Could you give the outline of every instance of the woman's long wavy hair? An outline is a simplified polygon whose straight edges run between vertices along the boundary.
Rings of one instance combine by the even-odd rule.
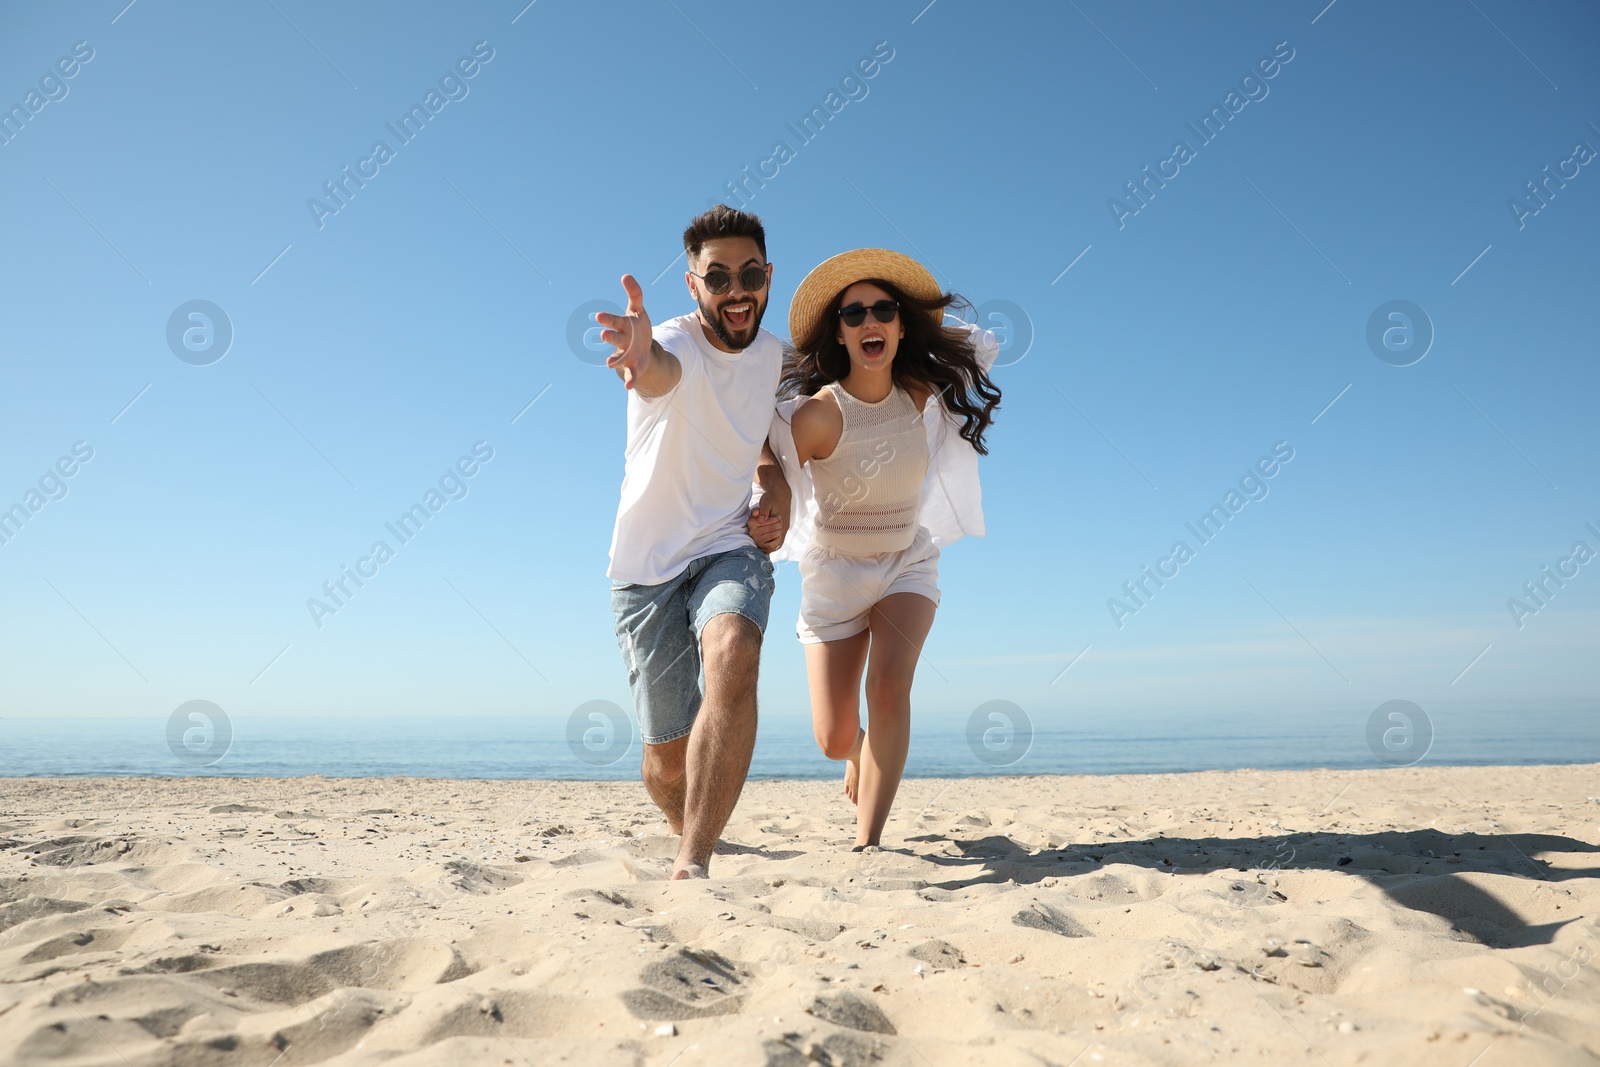
[[[860,279],[883,289],[898,303],[904,331],[891,367],[892,381],[904,388],[908,382],[920,383],[938,394],[946,409],[964,420],[959,433],[981,454],[988,454],[983,440],[1002,395],[978,363],[974,345],[966,328],[935,326],[930,313],[942,316],[948,307],[971,307],[963,298],[948,292],[930,301],[914,298],[887,280]],[[806,336],[794,338],[795,348],[786,353],[778,394],[785,398],[814,395],[826,384],[844,379],[851,369],[848,351],[837,339],[838,312],[844,290],[840,292]]]

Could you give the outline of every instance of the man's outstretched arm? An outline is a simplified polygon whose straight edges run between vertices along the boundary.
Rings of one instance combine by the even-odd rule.
[[[669,393],[681,379],[681,365],[674,355],[655,342],[649,317],[644,307],[641,287],[632,275],[623,275],[622,284],[629,301],[623,314],[596,313],[596,322],[603,327],[601,342],[615,345],[616,350],[607,360],[606,365],[616,370],[626,389],[637,389],[642,397],[653,398]]]

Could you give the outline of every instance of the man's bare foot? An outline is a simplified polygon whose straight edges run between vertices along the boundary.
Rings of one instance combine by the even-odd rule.
[[[698,879],[708,879],[709,875],[706,867],[698,864],[690,864],[682,867],[675,868],[671,876],[671,880]]]

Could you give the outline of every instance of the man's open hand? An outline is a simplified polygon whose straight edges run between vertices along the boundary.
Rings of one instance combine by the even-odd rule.
[[[619,371],[626,389],[635,389],[638,380],[650,371],[653,361],[653,340],[652,325],[644,306],[642,289],[633,275],[624,275],[621,280],[629,301],[623,314],[617,315],[601,312],[595,315],[597,324],[603,327],[600,340],[615,345],[615,351],[606,361],[607,366]]]

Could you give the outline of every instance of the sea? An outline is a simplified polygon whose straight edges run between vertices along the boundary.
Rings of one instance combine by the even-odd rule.
[[[1549,711],[1484,710],[1426,714],[1412,704],[1365,713],[1072,715],[1047,718],[998,702],[961,717],[925,716],[914,721],[906,774],[915,777],[1145,774],[1238,769],[1376,768],[1419,765],[1508,765],[1600,763],[1600,709]],[[488,718],[442,713],[436,717],[229,717],[211,705],[183,706],[167,718],[0,718],[0,777],[160,776],[323,777],[616,780],[637,779],[641,747],[630,717],[614,705],[596,705],[560,717]],[[752,779],[828,779],[842,772],[817,750],[807,718],[771,715],[761,721],[750,773]]]

